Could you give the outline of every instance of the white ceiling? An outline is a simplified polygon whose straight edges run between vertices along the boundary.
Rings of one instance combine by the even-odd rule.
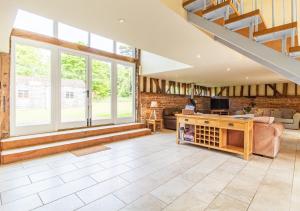
[[[193,67],[188,69],[163,72],[159,73],[159,70],[143,69],[144,74],[150,74],[155,77],[186,82],[194,82],[205,85],[219,85],[274,82],[285,80],[282,77],[215,41],[206,34],[200,31],[190,24],[182,17],[167,7],[159,0],[50,0],[0,0],[0,38],[0,51],[8,51],[9,43],[9,33],[12,27],[14,19],[17,9],[22,9],[43,16],[107,37],[114,39],[179,62]],[[124,24],[117,22],[121,17],[126,20]],[[178,4],[182,0],[174,0],[172,4]],[[225,71],[230,66],[231,72]],[[196,57],[201,54],[201,59]],[[171,0],[163,0],[167,3]],[[248,81],[245,77],[249,77]]]

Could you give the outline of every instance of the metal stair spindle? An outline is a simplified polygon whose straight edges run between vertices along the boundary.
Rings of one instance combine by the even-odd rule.
[[[241,8],[240,13],[243,14],[244,14],[244,0],[240,0],[240,6]]]
[[[274,0],[272,0],[272,27],[276,26],[275,25],[275,13],[274,15],[275,9],[275,5]],[[294,0],[292,0],[292,1],[293,1]]]

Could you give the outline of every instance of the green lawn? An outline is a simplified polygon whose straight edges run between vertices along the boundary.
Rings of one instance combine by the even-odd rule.
[[[28,125],[34,125],[45,124],[50,123],[50,111],[45,109],[17,109],[16,113],[17,121],[17,126]],[[93,117],[95,120],[108,119],[110,118],[110,108],[111,108],[109,99],[103,100],[93,103]],[[62,109],[62,116],[63,122],[81,121],[85,121],[86,117],[85,116],[85,107],[77,107],[73,108]],[[128,117],[132,117],[132,98],[120,98],[118,105],[118,115],[117,113],[118,118]]]

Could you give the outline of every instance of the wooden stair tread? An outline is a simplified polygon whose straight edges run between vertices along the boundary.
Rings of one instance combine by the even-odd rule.
[[[32,146],[56,142],[81,138],[106,134],[131,130],[145,128],[145,124],[139,123],[132,123],[128,124],[125,124],[105,126],[89,128],[85,128],[55,132],[26,136],[14,137],[2,140],[0,141],[2,150],[5,150],[17,148]]]
[[[74,150],[97,145],[110,142],[114,142],[129,139],[143,136],[151,134],[151,130],[147,128],[142,128],[144,129],[139,129],[120,132],[96,136],[93,136],[85,138],[70,140],[63,141],[54,143],[37,145],[38,146],[32,146],[15,149],[3,150],[0,157],[1,159],[1,164],[6,164],[33,158],[39,158],[48,155]]]
[[[19,136],[2,139],[1,142],[9,142],[23,140],[35,138],[43,138],[55,135],[63,135],[72,133],[76,133],[93,131],[102,130],[112,128],[117,128],[126,126],[141,125],[145,125],[142,123],[127,123],[129,124],[125,124],[113,125],[103,126],[88,128],[75,129],[71,130],[67,130],[55,132],[44,133],[32,135]]]
[[[204,4],[205,6],[204,1],[206,0],[189,0],[183,3],[183,7],[188,11],[191,12],[195,12],[199,10],[203,10],[204,8]],[[210,6],[214,5],[212,1],[207,1],[206,6],[206,7],[210,7]]]
[[[114,136],[128,134],[145,131],[149,131],[150,133],[150,129],[146,128],[142,128],[144,129],[139,129],[127,131],[120,132],[107,134],[103,135],[87,137],[88,138],[83,138],[65,141],[57,142],[53,143],[27,147],[15,149],[5,150],[2,151],[1,156],[6,155],[14,154],[36,150],[49,148],[53,147],[60,146],[77,143],[90,141],[93,140],[97,139],[113,137]]]
[[[254,10],[254,11],[228,19],[229,20],[226,20],[224,25],[229,29],[234,31],[248,27],[253,20],[252,19],[257,17],[258,19],[258,24],[263,24],[263,28],[267,28],[266,27],[265,23],[260,13],[260,10]]]
[[[212,6],[211,7],[207,9],[202,11],[203,17],[204,17],[209,20],[216,20],[220,18],[224,17],[225,11],[227,6],[229,6],[229,14],[234,14],[239,15],[239,13],[236,8],[231,1],[232,0],[228,0],[219,4]]]
[[[254,32],[253,36],[255,37],[256,41],[260,42],[264,42],[272,40],[274,40],[282,38],[283,35],[287,35],[287,37],[291,36],[291,30],[297,28],[297,22],[293,22],[293,23],[284,24],[284,25],[277,26],[263,30],[256,32]]]

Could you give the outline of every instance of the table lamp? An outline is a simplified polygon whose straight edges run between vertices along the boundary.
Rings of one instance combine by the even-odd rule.
[[[152,109],[150,117],[150,119],[152,119],[156,120],[157,116],[156,115],[156,110],[155,110],[158,106],[158,105],[157,101],[151,101],[150,108]]]

